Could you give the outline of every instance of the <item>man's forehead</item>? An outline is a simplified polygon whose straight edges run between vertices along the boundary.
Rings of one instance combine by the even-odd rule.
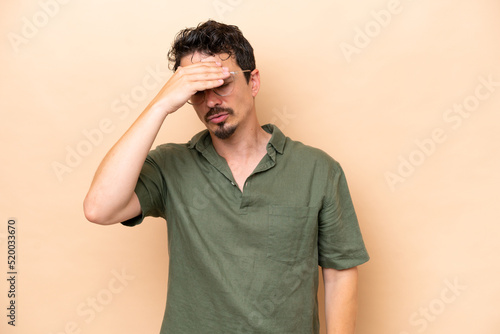
[[[195,53],[187,55],[182,58],[181,57],[180,66],[186,66],[203,61],[215,61],[220,62],[226,66],[234,62],[235,64],[234,58],[225,53],[213,55],[210,55],[198,52],[195,52]]]

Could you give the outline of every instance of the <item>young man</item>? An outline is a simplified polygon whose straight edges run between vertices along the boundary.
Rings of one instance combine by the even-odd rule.
[[[252,48],[237,27],[208,21],[195,28],[185,29],[178,34],[169,55],[175,72],[158,94],[129,129],[107,154],[97,171],[84,203],[84,212],[89,221],[104,225],[118,223],[131,226],[141,223],[145,216],[163,217],[167,220],[170,261],[167,301],[161,332],[171,334],[218,333],[319,334],[317,297],[318,279],[318,264],[322,267],[325,286],[326,321],[328,333],[354,334],[356,306],[357,266],[367,261],[368,257],[362,238],[343,172],[339,164],[322,151],[306,146],[287,137],[274,125],[259,126],[254,102],[260,87],[260,74],[256,67]],[[186,103],[190,103],[208,130],[196,134],[187,144],[164,144],[149,152],[153,141],[166,118]]]

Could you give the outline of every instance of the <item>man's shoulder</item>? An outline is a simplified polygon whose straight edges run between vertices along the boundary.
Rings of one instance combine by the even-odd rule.
[[[190,151],[189,150],[189,142],[187,143],[167,143],[161,144],[155,147],[151,152],[156,152],[160,154],[178,153],[182,153]]]
[[[287,137],[286,146],[286,152],[292,157],[296,159],[308,160],[315,163],[326,164],[324,165],[337,167],[339,165],[338,161],[325,151],[317,147],[312,146],[304,143],[300,141],[291,139],[292,138]]]
[[[278,151],[288,157],[302,159],[311,159],[327,163],[336,163],[336,161],[327,153],[321,149],[304,143],[302,141],[294,139],[285,135],[275,124],[267,124],[262,127],[267,131],[273,134],[270,142],[276,149]]]
[[[203,130],[195,134],[189,141],[182,143],[176,143],[170,142],[161,144],[155,147],[155,149],[151,150],[150,153],[162,155],[177,154],[192,154],[192,149],[198,146],[207,144],[207,137],[209,138],[207,130]]]
[[[189,157],[192,158],[193,153],[191,148],[189,142],[185,143],[167,143],[161,144],[157,146],[148,153],[148,157],[158,162],[160,161],[165,162],[172,162],[184,160]]]

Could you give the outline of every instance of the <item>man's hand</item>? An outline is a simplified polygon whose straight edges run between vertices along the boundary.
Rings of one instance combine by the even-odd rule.
[[[197,63],[183,67],[179,66],[174,74],[162,88],[155,98],[151,102],[150,106],[164,111],[167,115],[174,112],[183,106],[189,99],[196,92],[214,88],[222,85],[225,79],[231,76],[227,67],[222,67],[221,62],[215,61],[215,57],[209,57]]]

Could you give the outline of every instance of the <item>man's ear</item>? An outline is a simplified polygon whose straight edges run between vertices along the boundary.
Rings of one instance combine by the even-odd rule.
[[[252,96],[255,97],[256,97],[260,89],[260,73],[258,69],[254,69],[251,73],[250,82],[249,80],[249,85],[251,85]]]

